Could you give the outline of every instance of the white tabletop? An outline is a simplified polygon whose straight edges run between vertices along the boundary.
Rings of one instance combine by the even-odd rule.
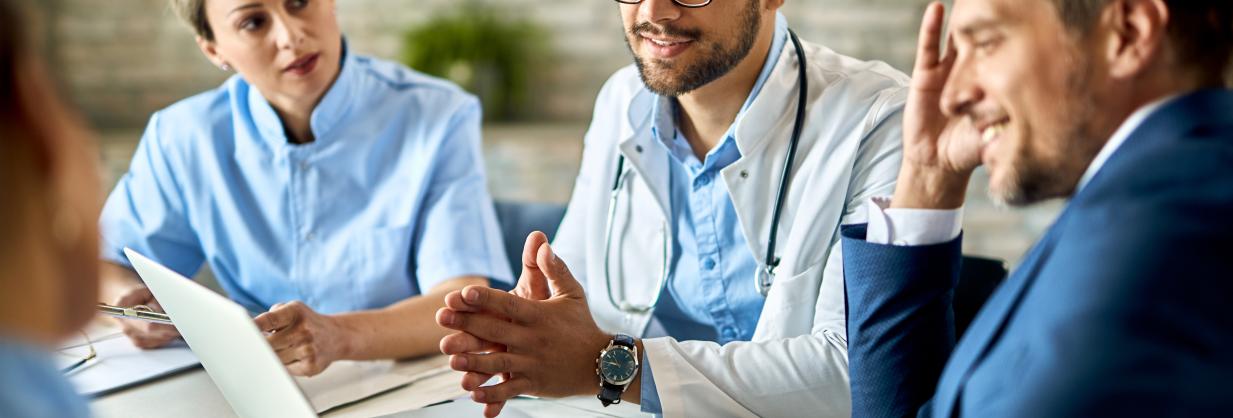
[[[203,369],[198,368],[150,382],[94,399],[91,403],[93,415],[100,418],[190,417],[236,417],[234,413]],[[329,418],[389,416],[406,418],[440,416],[437,412],[450,412],[445,416],[470,415],[470,411],[476,411],[475,416],[479,416],[480,406],[465,398],[466,394],[459,386],[461,373],[451,372],[414,382],[410,385],[346,406],[329,411],[321,416]],[[621,404],[605,408],[592,396],[557,400],[527,399],[511,400],[502,416],[565,417],[645,417],[637,405]],[[420,409],[440,401],[439,394],[451,392],[459,399],[451,403]],[[428,362],[443,362],[443,355],[419,361]],[[426,400],[424,393],[433,393],[438,398]]]

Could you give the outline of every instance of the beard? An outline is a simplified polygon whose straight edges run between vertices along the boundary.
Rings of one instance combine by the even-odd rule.
[[[1022,207],[1053,198],[1065,197],[1073,194],[1079,180],[1108,139],[1093,133],[1097,131],[1094,127],[1095,115],[1099,108],[1095,95],[1087,86],[1092,78],[1091,71],[1084,58],[1074,58],[1075,68],[1081,69],[1071,75],[1066,83],[1071,99],[1061,104],[1062,111],[1055,112],[1060,116],[1052,124],[1061,128],[1052,140],[1042,143],[1058,145],[1053,153],[1043,152],[1027,145],[1030,140],[1023,140],[1004,179],[990,183],[989,194],[994,203],[1000,206]]]
[[[648,89],[661,96],[676,97],[693,91],[727,74],[748,55],[753,46],[760,28],[761,20],[759,0],[749,0],[746,7],[741,14],[739,27],[741,31],[732,45],[725,45],[719,40],[709,40],[697,29],[676,28],[669,26],[658,27],[648,22],[642,22],[630,28],[625,38],[643,82]],[[638,56],[631,44],[631,39],[639,39],[642,33],[686,38],[697,44],[694,46],[703,50],[703,56],[692,63],[682,63],[651,58],[647,59]]]

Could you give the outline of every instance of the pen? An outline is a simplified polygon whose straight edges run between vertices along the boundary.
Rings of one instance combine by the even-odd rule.
[[[109,304],[97,303],[98,312],[116,317],[128,319],[134,319],[166,324],[173,324],[169,316],[163,313],[154,312],[148,307],[144,305],[140,305],[133,307],[124,307],[108,305]]]

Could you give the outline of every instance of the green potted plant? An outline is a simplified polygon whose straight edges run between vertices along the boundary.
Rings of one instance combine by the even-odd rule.
[[[474,0],[466,0],[455,9],[438,15],[406,32],[401,57],[405,64],[419,71],[451,80],[481,98],[486,120],[505,121],[524,119],[532,114],[530,103],[530,87],[545,55],[544,32],[540,27],[526,20],[508,18],[508,13]]]

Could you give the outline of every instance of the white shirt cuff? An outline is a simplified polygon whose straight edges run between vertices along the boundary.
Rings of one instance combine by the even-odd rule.
[[[926,209],[889,209],[891,197],[873,197],[868,206],[867,242],[878,244],[890,244],[900,246],[918,246],[938,244],[953,240],[959,236],[962,226],[962,208],[950,210]]]

